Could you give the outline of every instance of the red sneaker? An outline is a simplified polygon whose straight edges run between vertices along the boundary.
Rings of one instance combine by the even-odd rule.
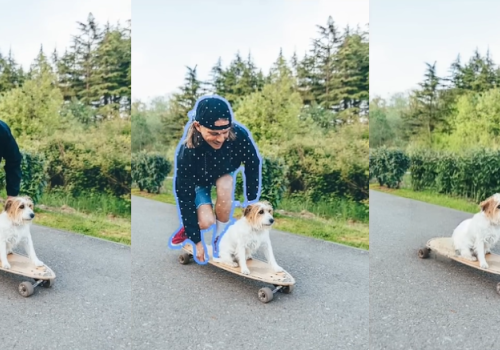
[[[171,245],[176,246],[181,245],[188,237],[186,236],[184,227],[182,226],[180,230],[174,235],[171,241]]]

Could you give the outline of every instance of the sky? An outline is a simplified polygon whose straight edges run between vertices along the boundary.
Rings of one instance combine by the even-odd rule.
[[[485,55],[488,49],[494,62],[500,65],[500,1],[496,0],[483,1],[439,0],[406,0],[402,1],[392,0],[370,0],[370,97],[379,96],[386,98],[395,93],[404,92],[417,87],[423,79],[426,67],[425,63],[436,64],[438,76],[447,76],[450,66],[460,53],[461,62],[467,62],[477,48],[481,55]]]
[[[71,45],[72,35],[78,34],[78,22],[86,22],[89,13],[92,12],[98,24],[103,25],[108,21],[113,25],[119,21],[123,26],[131,17],[131,0],[74,0],[70,1],[58,0],[23,0],[21,1],[2,1],[2,10],[0,14],[0,52],[6,56],[11,49],[15,60],[27,70],[37,56],[42,44],[46,55],[52,54],[55,47],[61,55]]]
[[[207,80],[211,69],[221,57],[224,68],[228,66],[238,51],[245,60],[250,52],[255,63],[265,74],[277,58],[281,47],[286,60],[291,58],[295,49],[300,59],[310,48],[312,39],[317,37],[317,25],[325,25],[330,14],[341,30],[347,26],[366,28],[369,21],[369,0],[192,0],[181,1],[176,0],[133,0],[132,5],[132,99],[146,101],[155,97],[169,95],[183,85],[187,70],[186,66],[193,67],[197,65],[198,79]]]

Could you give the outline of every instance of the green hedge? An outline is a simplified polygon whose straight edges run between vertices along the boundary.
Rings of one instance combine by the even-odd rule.
[[[154,153],[148,153],[143,151],[132,155],[132,181],[138,186],[141,191],[145,190],[150,193],[159,193],[163,182],[172,168],[171,163],[161,155]]]
[[[398,187],[407,168],[411,174],[411,188],[416,191],[431,190],[439,193],[469,198],[475,201],[480,201],[495,193],[500,192],[500,150],[478,149],[459,154],[455,153],[430,150],[417,150],[408,155],[402,151],[389,149],[382,147],[370,151],[370,178],[377,179],[380,185],[385,185],[389,187]]]
[[[43,155],[22,151],[21,150],[22,157],[21,168],[22,172],[22,176],[20,190],[20,195],[26,195],[31,197],[36,204],[39,201],[47,184],[47,176],[45,171],[46,163]],[[6,184],[5,173],[2,166],[0,173],[0,185],[2,189],[5,189]]]
[[[376,179],[381,186],[386,186],[390,188],[399,188],[399,187],[404,175],[410,166],[410,159],[403,151],[396,149],[390,149],[385,147],[381,147],[376,149],[370,150],[369,161],[370,175],[370,179]]]
[[[49,185],[50,189],[63,188],[75,196],[91,192],[106,193],[118,197],[130,195],[131,185],[130,162],[130,156],[122,155],[112,151],[106,152],[105,149],[96,150],[97,145],[90,143],[89,144],[77,143],[70,139],[66,140],[51,140],[43,151],[47,160],[47,173],[49,177]],[[100,148],[105,148],[102,144]]]
[[[368,198],[369,173],[367,167],[361,159],[354,157],[355,152],[350,153],[354,156],[349,157],[336,153],[334,149],[323,148],[313,144],[305,144],[298,142],[290,145],[282,151],[282,153],[288,168],[287,179],[289,183],[288,194],[293,195],[299,194],[314,202],[325,200],[327,201],[334,197],[339,198],[339,197],[351,199],[355,201],[361,201]]]
[[[422,151],[416,151],[411,154],[412,165],[410,169],[412,174],[412,186],[414,190],[432,189],[436,192],[470,198],[476,201],[480,201],[488,197],[494,193],[500,192],[500,151],[480,149],[478,150],[471,150],[462,154],[455,154],[450,152]]]
[[[269,201],[273,206],[274,208],[278,208],[280,203],[282,200],[287,188],[288,183],[286,178],[287,168],[283,160],[278,158],[268,158],[264,157],[262,167],[262,186],[260,199]],[[243,178],[240,172],[236,179],[235,197],[238,198],[243,195]]]

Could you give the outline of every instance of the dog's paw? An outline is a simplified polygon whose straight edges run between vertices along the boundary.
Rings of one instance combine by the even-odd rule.
[[[253,260],[253,259],[252,255],[248,255],[246,259],[247,260]]]
[[[11,267],[10,263],[6,262],[4,263],[2,263],[2,267],[5,269],[10,269]]]
[[[241,271],[242,274],[248,275],[250,274],[250,270],[247,268],[242,268]]]
[[[488,269],[489,268],[489,264],[488,266],[487,262],[481,262],[480,265],[480,267],[484,269]]]
[[[233,261],[233,263],[232,261],[229,265],[233,267],[237,267],[240,265],[238,263]]]
[[[273,268],[274,272],[283,272],[284,270],[283,268],[277,265],[275,266],[273,266]]]
[[[477,261],[477,257],[470,255],[462,255],[463,258],[474,262]]]
[[[38,260],[36,261],[34,261],[35,266],[39,267],[44,266],[44,263],[42,261]]]
[[[7,255],[9,255],[13,254],[13,251],[12,250],[8,250],[7,253]]]

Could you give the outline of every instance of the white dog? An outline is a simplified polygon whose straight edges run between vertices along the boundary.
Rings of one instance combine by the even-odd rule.
[[[36,267],[45,265],[37,257],[34,248],[30,232],[31,223],[35,215],[33,209],[33,201],[28,197],[16,197],[7,199],[4,206],[4,210],[0,215],[0,258],[3,268],[8,269],[11,267],[6,256],[11,253],[18,244],[23,243],[27,254]]]
[[[218,248],[219,254],[219,258],[214,258],[214,261],[226,264],[235,267],[239,265],[243,274],[251,274],[246,262],[247,260],[252,258],[252,254],[256,253],[260,246],[263,246],[265,255],[268,262],[276,273],[284,271],[277,263],[274,256],[269,235],[270,228],[274,222],[273,213],[273,209],[270,203],[263,201],[250,205],[245,208],[243,216],[221,236]]]
[[[489,267],[485,259],[485,255],[490,253],[492,247],[500,240],[500,194],[497,193],[479,204],[482,210],[471,218],[460,223],[453,233],[452,237],[455,248],[463,258],[473,261],[479,260],[480,267],[486,269]]]

